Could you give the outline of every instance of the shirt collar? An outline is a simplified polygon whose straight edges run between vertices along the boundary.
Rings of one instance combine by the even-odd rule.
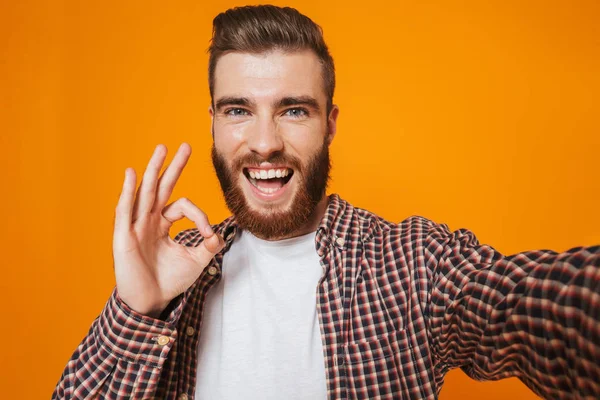
[[[317,230],[316,241],[316,250],[320,257],[324,256],[326,249],[330,246],[334,246],[340,249],[345,249],[351,247],[352,232],[355,227],[352,220],[354,216],[354,207],[336,194],[329,195],[326,211]]]
[[[354,214],[354,207],[349,203],[342,199],[336,194],[331,194],[328,198],[328,202],[325,213],[317,229],[316,238],[316,250],[320,257],[324,255],[327,248],[332,245],[342,249],[348,248],[354,236],[359,237],[358,228],[352,221]],[[235,217],[231,216],[215,227],[215,230],[221,234],[225,240],[225,245],[224,252],[228,251],[237,233],[241,229],[237,223]]]

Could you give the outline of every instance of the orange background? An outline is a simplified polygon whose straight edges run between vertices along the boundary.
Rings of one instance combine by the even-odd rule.
[[[563,249],[600,242],[598,151],[600,147],[600,1],[557,1],[399,1],[358,3],[310,0],[275,3],[294,6],[322,25],[336,63],[338,84],[335,101],[341,107],[338,134],[332,148],[334,168],[331,190],[355,204],[397,222],[416,213],[455,228],[465,227],[506,254],[536,248]],[[228,215],[210,161],[209,99],[206,78],[207,50],[212,18],[220,11],[243,3],[223,1],[4,1],[0,5],[0,165],[3,183],[1,244],[2,277],[0,398],[48,399],[66,362],[102,308],[114,284],[111,243],[113,215],[126,167],[134,166],[140,175],[156,143],[166,143],[172,154],[183,140],[190,143],[195,151],[173,197],[191,197],[216,223]],[[517,379],[478,384],[459,371],[450,372],[441,399],[535,399]],[[189,221],[175,226],[173,233],[193,225]]]

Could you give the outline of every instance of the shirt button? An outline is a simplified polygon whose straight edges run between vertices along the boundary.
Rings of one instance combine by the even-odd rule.
[[[338,238],[337,237],[336,242],[339,246],[344,246],[345,242],[346,241],[342,238]]]
[[[338,356],[336,360],[337,364],[337,365],[342,366],[344,365],[345,361],[343,356]]]
[[[189,336],[193,336],[195,332],[195,329],[193,327],[189,326],[186,329],[186,335]]]
[[[178,400],[188,400],[188,398],[187,394],[180,394],[178,398]]]
[[[218,273],[218,269],[216,267],[212,266],[208,268],[208,273],[212,276],[216,275]]]
[[[165,336],[159,336],[157,341],[159,345],[163,346],[167,344],[170,340],[169,337]]]

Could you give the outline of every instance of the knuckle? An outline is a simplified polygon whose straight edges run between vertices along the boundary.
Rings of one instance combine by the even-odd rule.
[[[197,208],[196,206],[189,198],[185,197],[183,201],[183,203],[188,209],[192,209],[196,210]]]

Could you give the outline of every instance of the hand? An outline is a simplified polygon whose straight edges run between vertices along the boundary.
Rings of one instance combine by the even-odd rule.
[[[213,232],[206,215],[187,198],[181,198],[165,207],[175,185],[191,154],[191,147],[183,142],[170,164],[158,180],[159,174],[168,151],[164,145],[157,146],[150,160],[137,193],[135,195],[136,179],[135,169],[126,168],[123,187],[115,213],[113,244],[113,252],[117,291],[122,300],[136,312],[156,318],[166,308],[170,301],[188,289],[195,281],[214,256],[224,247],[224,241],[221,236]],[[173,223],[185,217],[193,221],[204,239],[198,247],[187,247],[174,242],[169,235],[169,229]]]

